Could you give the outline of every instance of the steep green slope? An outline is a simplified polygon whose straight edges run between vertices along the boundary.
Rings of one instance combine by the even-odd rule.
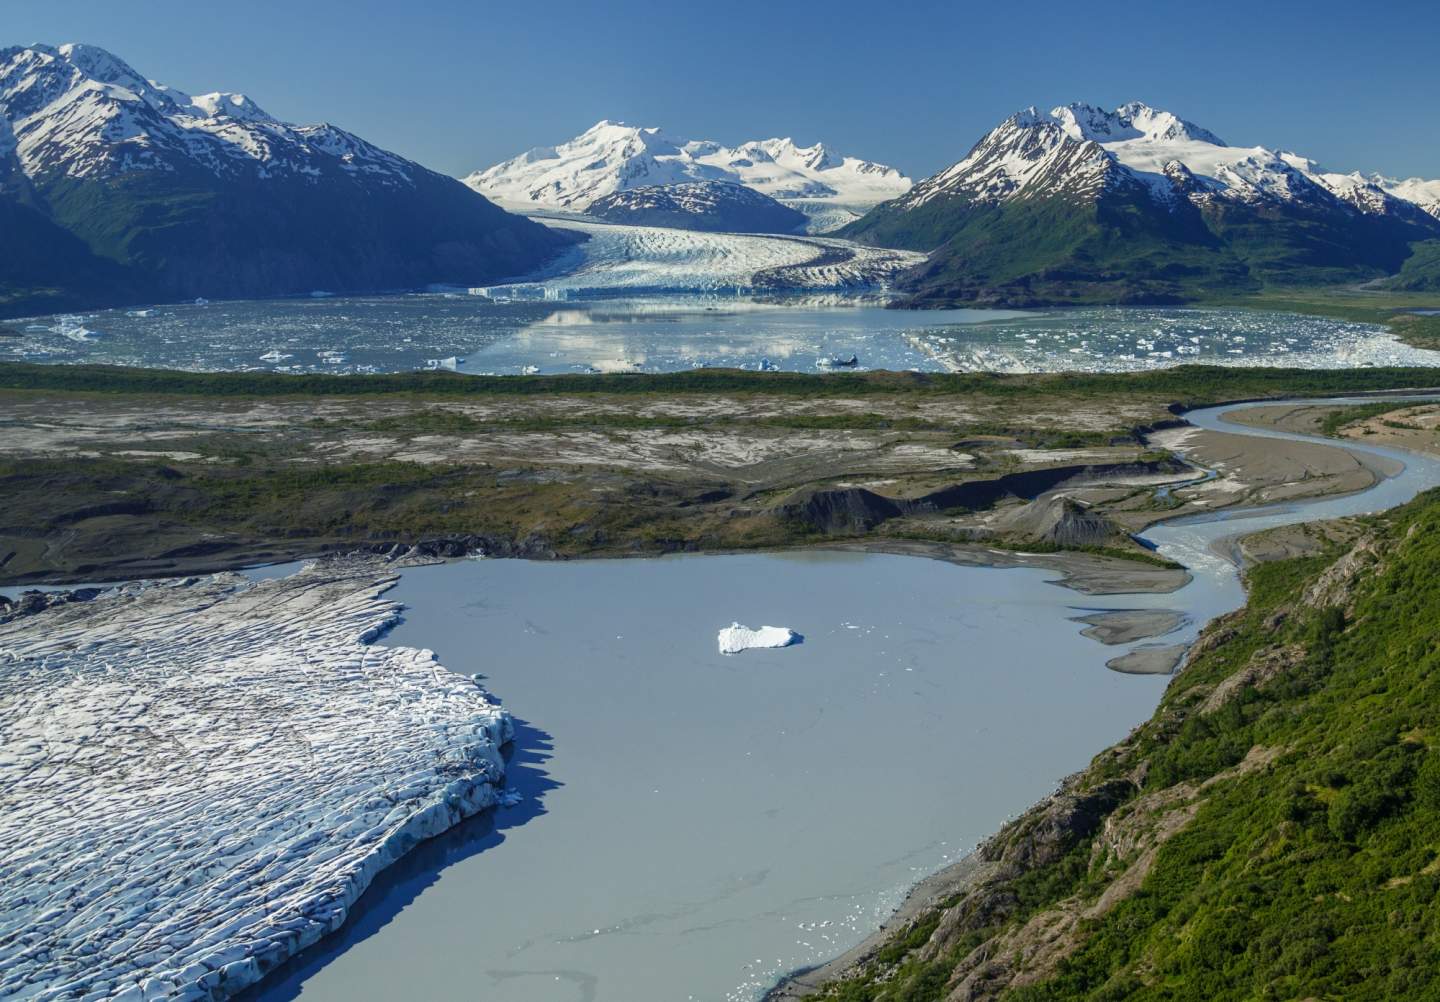
[[[926,305],[963,302],[1000,303],[1017,306],[1064,302],[1086,303],[1178,302],[1192,297],[1196,286],[1242,290],[1256,287],[1245,268],[1204,225],[1197,211],[1185,205],[1174,212],[1156,212],[1140,192],[1116,192],[1089,204],[1062,198],[1026,198],[1003,202],[972,202],[962,196],[939,197],[908,213],[880,207],[841,232],[843,236],[884,245],[935,251],[931,259],[904,278],[904,288]]]
[[[1396,291],[1427,292],[1440,292],[1440,240],[1430,240],[1413,244],[1413,255],[1405,261],[1398,274],[1379,284],[1381,288]]]
[[[120,297],[123,286],[122,268],[95,255],[85,243],[55,223],[35,207],[16,195],[0,191],[0,316],[30,315],[76,308],[97,298]]]
[[[518,275],[539,266],[571,241],[565,235],[504,212],[455,180],[417,168],[413,185],[386,185],[338,176],[314,184],[302,176],[223,178],[202,171],[132,172],[97,181],[64,176],[36,179],[31,205],[6,204],[0,211],[25,220],[28,227],[0,227],[0,261],[25,263],[24,275],[0,274],[15,298],[0,309],[11,316],[30,311],[37,295],[68,307],[203,297],[247,297],[302,293],[319,288],[336,292],[412,288],[433,283],[480,284]],[[54,252],[35,253],[37,232]],[[21,297],[22,289],[53,291]]]
[[[1432,492],[1393,513],[1364,522],[1359,537],[1323,555],[1257,567],[1246,609],[1213,622],[1151,720],[982,847],[976,876],[964,893],[906,927],[847,978],[829,985],[822,997],[869,1002],[943,999],[1073,1000],[1440,999],[1440,908],[1440,648],[1440,492]]]
[[[1412,243],[1432,234],[1411,220],[1342,213],[1306,205],[1256,206],[1213,199],[1202,210],[1207,228],[1245,267],[1252,277],[1269,286],[1316,285],[1369,279],[1395,273],[1412,253]]]

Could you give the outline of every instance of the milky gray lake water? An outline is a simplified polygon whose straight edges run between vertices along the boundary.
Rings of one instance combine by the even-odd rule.
[[[255,998],[324,1000],[463,997],[496,1002],[755,1000],[784,973],[840,954],[883,921],[913,883],[958,857],[1151,712],[1167,679],[1111,673],[1103,663],[1117,652],[1081,637],[1071,617],[1101,608],[1174,608],[1187,613],[1186,626],[1162,642],[1189,640],[1206,620],[1243,602],[1239,581],[1216,544],[1241,531],[1391,507],[1440,482],[1440,462],[1390,450],[1369,449],[1405,464],[1404,471],[1361,494],[1175,522],[1147,533],[1163,553],[1191,566],[1196,580],[1176,595],[1085,597],[1050,584],[1048,572],[959,567],[918,558],[826,552],[559,563],[465,561],[407,571],[393,596],[407,604],[406,620],[385,642],[432,647],[453,670],[480,673],[521,722],[509,776],[521,803],[467,823],[381,875],[345,929],[267,983]],[[725,657],[716,651],[715,632],[732,621],[792,627],[806,638],[800,646]],[[1291,438],[1225,424],[1218,408],[1187,415],[1198,426]]]
[[[385,642],[432,647],[453,670],[478,673],[524,723],[510,775],[523,803],[467,826],[387,888],[380,884],[353,926],[262,997],[320,999],[461,997],[504,1001],[755,999],[784,971],[831,957],[871,931],[919,879],[960,855],[1151,711],[1165,680],[1119,675],[1103,667],[1112,651],[1079,636],[1072,606],[1097,604],[1046,583],[1046,571],[963,568],[917,558],[820,552],[560,563],[465,561],[408,571],[393,596],[407,604],[406,621]],[[716,631],[734,621],[792,627],[806,638],[800,646],[725,656],[717,652]]]

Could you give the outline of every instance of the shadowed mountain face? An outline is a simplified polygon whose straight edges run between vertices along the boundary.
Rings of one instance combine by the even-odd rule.
[[[532,270],[568,243],[565,237],[502,210],[459,183],[329,125],[296,127],[275,120],[241,94],[190,96],[146,80],[116,57],[94,47],[68,46],[0,49],[0,222],[0,312],[12,315],[76,307],[199,297],[258,297],[316,290],[357,291],[493,281]]]
[[[739,184],[715,181],[700,181],[630,189],[601,197],[589,205],[589,214],[608,221],[642,225],[672,227],[713,232],[792,233],[802,230],[808,221],[804,214],[770,197]]]
[[[1440,218],[1427,183],[1330,172],[1292,153],[1229,146],[1207,130],[1136,102],[1111,112],[1075,104],[1043,114],[1027,108],[992,130],[960,161],[840,231],[863,242],[932,252],[930,259],[904,280],[918,302],[978,301],[1008,304],[1181,302],[1206,292],[1280,285],[1375,279],[1398,271],[1424,241],[1440,239]]]

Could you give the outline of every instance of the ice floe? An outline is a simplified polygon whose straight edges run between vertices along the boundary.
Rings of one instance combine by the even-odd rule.
[[[374,875],[419,842],[504,799],[501,746],[513,736],[512,722],[473,679],[447,671],[430,651],[369,645],[398,617],[398,606],[380,596],[397,578],[378,559],[318,562],[289,577],[255,583],[233,574],[127,587],[0,624],[0,997],[36,999],[124,998],[208,999],[229,997],[281,961],[337,928]]]
[[[721,654],[737,654],[749,649],[788,647],[800,641],[800,635],[788,628],[769,626],[762,626],[757,631],[734,621],[731,626],[720,630],[718,634],[718,646]]]

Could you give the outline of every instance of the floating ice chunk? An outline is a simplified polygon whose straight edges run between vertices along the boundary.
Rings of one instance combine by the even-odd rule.
[[[781,648],[791,646],[801,641],[801,635],[788,628],[763,626],[757,630],[753,630],[734,621],[731,626],[720,630],[718,634],[718,647],[722,654],[736,654],[748,649],[767,648]]]

